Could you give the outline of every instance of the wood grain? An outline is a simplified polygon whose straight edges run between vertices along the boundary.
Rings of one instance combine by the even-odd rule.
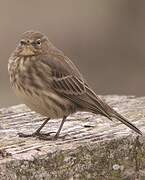
[[[16,134],[20,132],[30,133],[34,132],[39,127],[45,118],[31,111],[24,105],[18,105],[7,108],[0,109],[0,179],[55,179],[112,179],[117,179],[143,177],[145,178],[145,164],[144,135],[140,137],[126,126],[115,120],[111,121],[104,117],[85,112],[79,112],[69,117],[65,123],[61,133],[60,138],[56,141],[46,141],[35,138],[21,138]],[[127,118],[133,123],[144,133],[145,131],[145,97],[137,98],[133,96],[119,96],[108,96],[102,97],[106,100],[108,104]],[[56,120],[54,119],[49,122],[43,130],[43,132],[49,132],[51,131],[56,132],[60,124],[60,120]]]

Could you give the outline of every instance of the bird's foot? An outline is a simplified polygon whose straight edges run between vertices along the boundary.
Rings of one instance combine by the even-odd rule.
[[[49,136],[40,134],[42,135],[38,136],[37,135],[38,139],[43,140],[52,141],[53,140],[57,140],[58,138],[58,137],[54,135],[53,137],[53,135]]]
[[[62,136],[59,136],[57,133],[55,135],[51,135],[52,133],[56,133],[55,132],[42,133],[35,131],[37,132],[32,133],[32,134],[18,133],[19,137],[25,138],[30,137],[36,137],[41,140],[53,141],[59,139],[57,138],[65,139],[66,135]]]
[[[45,135],[37,136],[39,140],[40,139],[41,140],[54,141],[58,139],[65,139],[66,135],[62,136],[60,136],[56,134],[55,135],[51,135],[49,136]]]
[[[51,136],[49,135],[56,132],[43,133],[37,132],[37,131],[31,134],[19,133],[18,132],[18,136],[21,137],[25,138],[28,137],[36,137],[47,136],[45,137]]]

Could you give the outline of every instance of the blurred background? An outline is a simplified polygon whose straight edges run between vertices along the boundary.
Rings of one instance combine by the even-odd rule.
[[[11,53],[15,48],[19,40],[21,35],[24,31],[32,29],[41,31],[46,34],[53,43],[59,48],[64,51],[67,56],[77,65],[89,83],[94,89],[96,93],[101,95],[110,94],[145,96],[145,1],[129,0],[76,0],[78,1],[70,0],[52,0],[28,0],[15,0],[11,1],[7,0],[1,0],[0,3],[0,107],[16,104],[20,102],[11,90],[7,70],[8,59]]]

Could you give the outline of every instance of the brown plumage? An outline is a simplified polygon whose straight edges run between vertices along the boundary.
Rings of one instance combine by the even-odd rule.
[[[29,31],[24,33],[21,40],[19,45],[9,59],[8,69],[10,76],[10,81],[14,90],[16,95],[20,96],[24,103],[30,107],[33,110],[47,117],[48,117],[39,129],[34,133],[30,135],[21,134],[19,135],[25,137],[30,136],[34,136],[36,135],[42,138],[46,139],[46,136],[42,135],[40,131],[48,121],[49,119],[54,118],[64,118],[59,129],[54,138],[58,137],[64,122],[67,116],[78,111],[85,111],[92,112],[96,114],[100,114],[110,119],[115,118],[139,134],[142,132],[126,119],[114,110],[97,96],[89,86],[83,78],[80,72],[68,57],[64,55],[64,53],[59,50],[50,42],[46,36],[39,32]]]

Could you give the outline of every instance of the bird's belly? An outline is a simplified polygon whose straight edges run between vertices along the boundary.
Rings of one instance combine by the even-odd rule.
[[[72,113],[75,112],[73,105],[67,100],[66,100],[55,94],[51,92],[43,93],[42,91],[41,94],[37,94],[33,93],[31,94],[25,91],[26,92],[18,90],[20,89],[14,88],[13,88],[15,92],[16,95],[32,110],[36,112],[53,119],[57,118],[61,118],[65,116],[67,116]],[[32,90],[31,91],[32,93]]]

